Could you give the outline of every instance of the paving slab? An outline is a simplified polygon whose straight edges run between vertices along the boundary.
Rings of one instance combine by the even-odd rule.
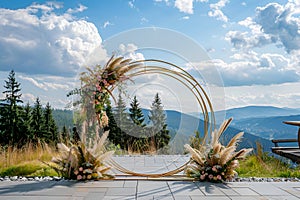
[[[113,170],[117,175],[115,180],[107,180],[83,182],[62,180],[60,181],[0,181],[0,200],[33,200],[37,199],[56,200],[96,200],[100,199],[109,200],[113,199],[124,200],[169,200],[192,200],[196,199],[215,200],[282,200],[293,200],[300,199],[300,182],[232,182],[220,184],[192,181],[181,176],[161,178],[157,178],[137,177],[125,175],[120,172]],[[135,169],[153,171],[160,173],[172,168],[180,166],[187,161],[188,157],[175,155],[174,156],[158,155],[153,156],[118,156],[113,158],[119,163],[131,170]]]

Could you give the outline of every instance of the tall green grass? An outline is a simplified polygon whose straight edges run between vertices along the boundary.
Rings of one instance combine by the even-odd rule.
[[[41,162],[50,162],[52,158],[56,153],[55,148],[47,145],[48,144],[37,143],[39,144],[33,145],[32,143],[28,143],[22,148],[18,148],[11,146],[5,148],[1,148],[0,157],[0,176],[55,176],[58,174],[48,166]]]
[[[240,177],[286,177],[284,178],[291,177],[295,177],[300,178],[300,166],[293,168],[287,159],[281,158],[283,159],[276,158],[273,156],[267,153],[262,150],[263,149],[261,144],[257,142],[256,145],[256,151],[254,155],[249,156],[244,160],[240,162],[240,166],[237,171]]]

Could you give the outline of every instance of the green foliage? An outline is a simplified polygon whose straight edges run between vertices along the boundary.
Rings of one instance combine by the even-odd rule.
[[[52,168],[48,166],[47,167],[43,167],[28,175],[28,176],[33,177],[39,177],[54,176],[58,176],[59,174]]]
[[[36,144],[40,141],[44,141],[54,143],[58,142],[58,130],[52,115],[52,110],[49,102],[43,110],[41,103],[38,97],[33,108],[31,108],[28,102],[25,106],[22,106],[23,101],[21,99],[22,94],[21,93],[20,83],[17,82],[15,78],[15,73],[12,69],[8,77],[8,81],[5,81],[4,89],[6,90],[2,93],[5,95],[5,99],[0,100],[0,136],[1,138],[0,145],[4,147],[8,147],[11,145],[20,148],[27,144],[31,142]]]
[[[44,122],[44,128],[43,126],[44,131],[43,136],[44,140],[48,143],[52,143],[55,144],[57,143],[59,138],[58,137],[58,130],[53,117],[52,113],[52,109],[49,103],[50,102],[48,102],[43,112]]]
[[[168,145],[170,138],[169,130],[167,130],[166,118],[160,98],[157,93],[152,106],[153,109],[150,112],[150,123],[148,126],[145,122],[145,118],[136,96],[135,96],[130,104],[129,111],[128,113],[127,110],[126,105],[120,91],[116,107],[113,110],[110,103],[107,104],[106,110],[106,114],[109,118],[108,125],[104,130],[110,130],[109,139],[113,144],[118,145],[124,150],[134,153],[142,153],[155,152],[159,149],[163,150],[162,154],[168,152]]]
[[[195,131],[195,136],[190,137],[190,146],[193,148],[198,148],[201,144],[203,142],[203,138],[201,136],[200,138],[200,133],[197,129],[197,131]]]
[[[21,136],[20,122],[19,124],[20,118],[20,114],[22,110],[21,106],[19,104],[24,102],[21,99],[22,94],[20,93],[21,89],[20,87],[20,83],[17,82],[15,78],[15,72],[12,70],[9,75],[7,81],[5,81],[5,86],[4,84],[5,91],[1,92],[5,95],[5,99],[0,100],[0,129],[1,143],[2,145],[6,145],[10,143],[14,145],[18,144],[21,139],[22,135]]]
[[[0,170],[0,176],[23,176],[27,177],[38,176],[57,176],[58,174],[51,168],[42,164],[43,163],[31,162],[27,162],[19,165],[14,165]]]
[[[44,125],[44,120],[43,115],[42,106],[40,102],[39,98],[37,98],[33,108],[32,111],[32,124],[31,122],[32,132],[30,136],[29,135],[29,140],[33,142],[33,143],[37,143],[39,139],[43,137]]]
[[[108,137],[108,139],[116,145],[120,145],[121,148],[125,150],[127,149],[126,136],[126,132],[128,129],[129,120],[127,117],[126,109],[126,105],[121,95],[119,92],[119,96],[116,107],[113,111],[109,102],[106,109],[106,113],[109,119],[108,122],[108,129],[110,133]]]
[[[151,138],[155,145],[155,149],[160,149],[167,146],[169,142],[171,137],[170,136],[168,128],[167,130],[166,117],[163,108],[161,100],[158,94],[158,92],[155,96],[154,100],[151,107],[149,118],[151,122],[151,126],[150,128],[151,134]]]
[[[0,175],[3,176],[28,176],[37,171],[38,170],[42,169],[42,166],[34,163],[27,163],[23,164],[14,166],[11,166],[1,170]]]
[[[290,167],[287,163],[267,154],[268,153],[264,153],[264,159],[261,158],[256,155],[253,155],[249,156],[244,160],[240,162],[240,167],[236,170],[238,173],[240,177],[296,177],[300,178],[300,166],[294,169],[290,168]]]
[[[67,145],[70,141],[70,135],[69,130],[65,127],[67,126],[63,126],[60,136],[60,139],[59,139],[61,143],[66,143]]]
[[[145,127],[146,125],[144,123],[145,118],[142,112],[142,110],[139,105],[139,103],[135,95],[133,99],[133,100],[130,104],[131,108],[130,106],[129,111],[130,118],[134,124],[141,127]]]
[[[53,119],[55,120],[55,124],[56,124],[59,130],[62,130],[64,126],[67,128],[73,127],[74,124],[73,119],[73,115],[72,110],[67,110],[53,109],[52,111]]]

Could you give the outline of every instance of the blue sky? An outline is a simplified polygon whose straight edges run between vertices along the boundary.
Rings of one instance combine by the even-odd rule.
[[[238,1],[220,0],[105,0],[101,1],[91,0],[61,1],[36,1],[0,0],[0,80],[3,85],[11,68],[16,71],[17,79],[22,85],[23,101],[32,103],[38,96],[44,104],[49,101],[52,107],[63,108],[70,99],[66,98],[66,93],[78,85],[78,73],[85,65],[89,64],[96,52],[99,63],[103,63],[114,52],[125,55],[134,59],[149,58],[166,59],[189,70],[198,72],[208,81],[207,85],[211,85],[209,92],[212,96],[215,109],[220,109],[238,107],[250,105],[269,105],[283,107],[299,108],[300,102],[300,0],[265,1],[253,0]],[[135,93],[141,97],[146,97],[146,92],[153,91],[148,100],[141,100],[143,106],[147,106],[156,92],[161,93],[166,109],[176,109],[178,103],[182,109],[189,112],[193,111],[194,104],[178,93],[184,93],[167,85],[169,81],[151,77],[136,87],[145,89]],[[158,43],[166,41],[173,36],[180,33],[183,37],[183,41],[172,41],[167,48],[170,52],[180,48],[188,54],[195,54],[182,46],[192,41],[202,48],[201,54],[205,54],[210,60],[194,60],[182,59],[183,55],[164,54],[153,46],[151,51],[143,49],[140,40],[155,42],[148,30],[160,28],[167,31],[171,35],[163,35]],[[113,41],[113,36],[118,35],[122,38],[126,31],[133,31],[129,44],[124,38],[124,43],[117,44],[116,49],[106,49]],[[216,77],[221,80],[222,84],[208,83]],[[136,28],[144,30],[145,34],[136,35]]]

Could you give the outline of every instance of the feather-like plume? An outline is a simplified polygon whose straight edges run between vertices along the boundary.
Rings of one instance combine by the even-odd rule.
[[[189,144],[185,144],[184,146],[186,149],[187,150],[190,152],[192,159],[196,161],[197,163],[201,165],[202,163],[203,165],[203,160],[200,155],[196,152],[194,148],[192,148]]]
[[[218,138],[216,139],[219,139],[222,134],[223,133],[224,133],[226,129],[227,129],[233,118],[228,118],[230,119],[225,120],[220,127],[218,132],[219,134],[218,133]]]
[[[249,148],[247,149],[243,149],[239,151],[235,157],[237,159],[242,159],[243,158],[252,151],[253,151],[253,148]]]
[[[125,57],[117,57],[119,58],[115,58],[112,60],[111,61],[108,65],[107,70],[110,71],[110,72],[115,70],[120,64],[124,58]]]
[[[105,66],[105,68],[108,68],[109,64],[111,63],[114,58],[114,56],[113,54],[107,62]]]
[[[232,146],[236,146],[237,144],[244,134],[244,132],[241,132],[239,133],[232,138],[226,147],[227,147],[227,148]]]
[[[63,143],[58,143],[57,146],[59,150],[59,151],[68,152],[71,150]]]
[[[232,147],[225,148],[222,152],[221,150],[219,164],[222,165],[226,164],[226,163],[230,160],[231,156],[232,155],[236,148],[235,146],[230,146]]]

